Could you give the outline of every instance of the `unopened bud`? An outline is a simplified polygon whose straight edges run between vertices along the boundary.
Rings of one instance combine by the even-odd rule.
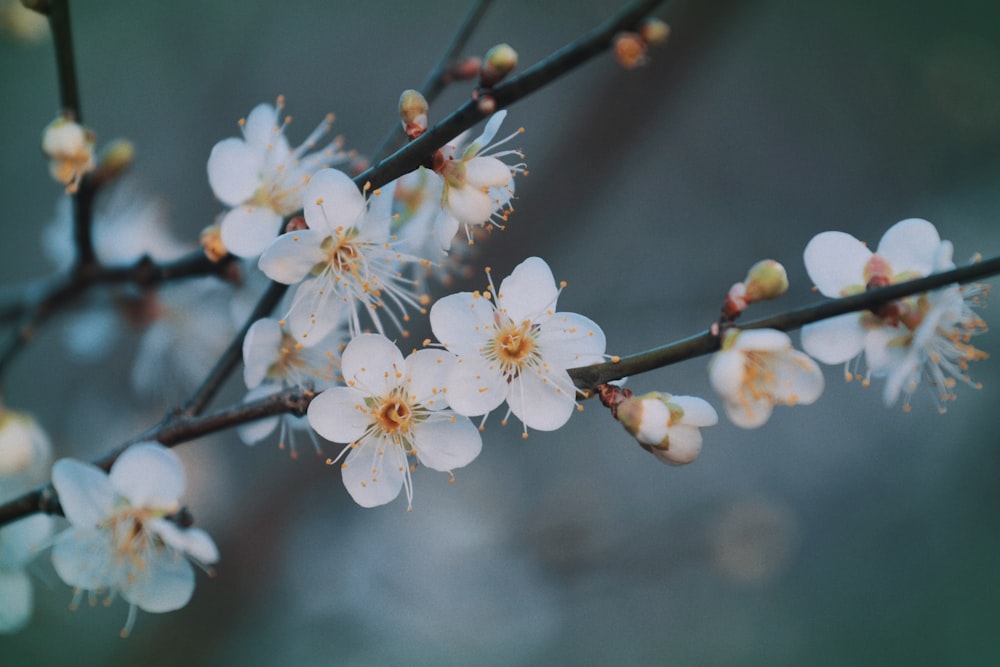
[[[478,75],[482,66],[482,60],[477,57],[467,57],[451,65],[448,71],[449,78],[453,81],[459,81],[470,80]]]
[[[111,142],[103,149],[98,160],[97,177],[102,183],[112,180],[129,168],[134,160],[135,154],[135,146],[131,141],[124,139],[116,139]]]
[[[642,38],[648,45],[659,46],[666,42],[671,32],[669,25],[660,19],[652,17],[648,17],[640,24],[639,33]]]
[[[626,69],[632,69],[645,64],[647,62],[646,53],[646,43],[639,34],[632,32],[622,32],[617,35],[614,40],[613,49],[614,56],[619,64]]]
[[[745,299],[749,304],[757,301],[774,299],[784,294],[789,286],[786,270],[779,262],[768,259],[756,263],[750,269],[744,281],[745,285]]]
[[[689,463],[696,459],[702,447],[702,438],[699,428],[716,424],[718,420],[716,411],[703,399],[690,396],[673,396],[667,393],[651,392],[644,395],[631,397],[620,403],[617,408],[617,417],[629,433],[633,435],[642,447],[668,465],[681,465]]]
[[[85,174],[95,168],[94,155],[95,136],[93,132],[64,116],[60,116],[49,124],[44,130],[42,140],[42,150],[50,159],[49,172],[55,180],[67,186],[67,191],[74,192]]]
[[[229,253],[221,238],[221,227],[218,225],[211,225],[202,230],[199,241],[207,258],[215,264],[225,258]]]
[[[485,115],[489,115],[494,113],[496,109],[496,105],[495,98],[491,95],[481,95],[476,98],[477,107],[480,112]]]
[[[422,134],[427,128],[429,107],[427,101],[419,91],[408,89],[401,94],[399,101],[399,112],[403,128],[408,137],[414,139]]]
[[[44,481],[51,461],[52,449],[50,441],[35,419],[28,413],[10,410],[0,407],[0,488],[14,487],[27,489]]]
[[[490,88],[500,83],[518,64],[518,54],[510,45],[503,43],[491,48],[485,55],[480,72],[480,86],[484,88]]]

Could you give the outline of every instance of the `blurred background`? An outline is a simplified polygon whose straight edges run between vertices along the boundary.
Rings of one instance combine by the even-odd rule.
[[[765,427],[747,432],[723,422],[706,430],[703,454],[692,466],[670,469],[642,450],[595,401],[555,434],[488,424],[483,454],[449,485],[447,474],[418,470],[412,513],[402,500],[370,511],[355,506],[332,469],[302,441],[296,461],[271,440],[249,449],[231,433],[179,446],[189,477],[188,506],[222,549],[216,578],[201,576],[190,605],[165,616],[142,613],[129,640],[119,639],[128,605],[67,610],[72,595],[43,555],[35,564],[36,608],[33,623],[18,635],[0,636],[3,665],[376,665],[598,665],[990,664],[1000,659],[994,628],[1000,619],[1000,450],[996,428],[1000,366],[995,358],[971,369],[984,390],[961,386],[946,415],[939,415],[929,390],[918,390],[910,414],[881,405],[881,385],[844,384],[840,368],[826,368],[827,391],[815,406],[778,409]],[[657,13],[673,26],[671,41],[644,68],[624,72],[607,54],[511,108],[506,125],[520,127],[531,176],[518,179],[517,212],[475,260],[475,279],[455,287],[483,287],[482,265],[503,276],[530,254],[544,257],[567,287],[559,306],[600,322],[612,353],[627,354],[700,331],[716,318],[724,292],[759,258],[784,262],[793,288],[780,302],[751,309],[750,318],[814,301],[800,252],[814,234],[834,228],[875,244],[889,225],[908,217],[926,217],[955,245],[957,261],[1000,253],[1000,6],[990,2],[745,1],[669,2]],[[465,12],[466,2],[106,2],[71,7],[84,119],[102,142],[125,136],[138,145],[132,182],[162,200],[175,235],[189,242],[222,210],[207,184],[208,153],[254,105],[285,94],[295,145],[331,110],[349,147],[368,153],[395,122],[400,90],[419,85]],[[109,356],[85,363],[71,352],[73,314],[51,321],[4,378],[4,403],[36,414],[55,441],[57,456],[94,458],[155,422],[191,390],[182,368],[202,369],[233,325],[214,308],[185,316],[202,338],[179,339],[166,366],[142,373],[147,389],[132,389],[140,332],[120,330]],[[0,198],[3,203],[0,285],[15,286],[53,271],[41,241],[61,195],[38,148],[42,129],[60,109],[50,39],[28,42],[6,33],[0,39]],[[496,3],[471,41],[469,55],[508,41],[527,66],[580,35],[617,10],[616,1],[514,0]],[[702,358],[630,380],[631,388],[713,397]],[[467,98],[469,88],[455,85],[431,109],[432,123]],[[244,389],[237,373],[215,406],[238,402]],[[996,357],[995,332],[976,342]],[[996,308],[982,314],[996,328]]]

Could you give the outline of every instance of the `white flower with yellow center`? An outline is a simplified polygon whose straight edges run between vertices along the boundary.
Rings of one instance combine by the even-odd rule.
[[[218,550],[206,531],[188,526],[178,499],[185,488],[185,476],[179,459],[173,452],[155,441],[135,444],[122,454],[107,473],[93,465],[70,459],[61,459],[53,465],[52,480],[70,527],[55,538],[52,559],[56,572],[64,582],[76,589],[74,607],[86,590],[93,596],[106,592],[110,599],[119,594],[130,604],[129,616],[121,634],[128,635],[134,622],[137,608],[154,613],[176,610],[187,604],[194,590],[194,573],[188,558],[205,567],[218,561]]]
[[[386,312],[400,330],[408,317],[405,313],[406,307],[421,308],[415,294],[416,282],[402,273],[407,262],[427,262],[395,250],[390,232],[391,214],[391,198],[375,193],[371,208],[350,178],[341,172],[331,169],[323,169],[315,174],[306,190],[303,206],[307,229],[286,232],[273,241],[258,261],[261,269],[270,279],[286,284],[298,284],[286,321],[296,339],[308,345],[308,338],[319,339],[341,324],[346,316],[352,334],[357,335],[362,329],[357,306],[366,310],[380,333],[384,331],[379,312]],[[393,307],[401,313],[402,319],[393,312]]]
[[[481,451],[481,437],[475,426],[466,418],[449,410],[443,379],[454,358],[444,350],[420,350],[404,358],[396,346],[382,335],[363,334],[352,339],[343,352],[342,373],[347,386],[329,388],[312,400],[308,410],[309,423],[324,438],[348,445],[336,459],[347,455],[341,465],[344,485],[357,503],[365,507],[383,505],[396,498],[401,489],[405,489],[408,505],[412,503],[412,489],[410,456],[429,468],[447,472],[468,465]]]
[[[279,96],[276,106],[264,103],[257,106],[240,122],[243,138],[232,137],[219,142],[212,148],[207,167],[209,182],[216,197],[231,208],[220,222],[222,243],[232,254],[246,258],[257,257],[280,232],[283,217],[291,214],[301,206],[302,195],[312,174],[321,168],[345,161],[348,156],[341,148],[341,139],[336,139],[324,148],[311,153],[321,138],[328,133],[333,122],[333,115],[329,114],[299,147],[292,149],[283,131],[291,117],[280,118],[285,99]]]
[[[725,334],[721,351],[714,355],[709,365],[710,380],[716,392],[724,399],[728,417],[736,425],[743,428],[755,428],[764,424],[769,418],[775,405],[810,404],[821,396],[824,386],[823,375],[816,362],[807,355],[794,349],[787,334],[773,329],[744,330],[732,329]]]
[[[491,151],[519,134],[523,129],[489,146],[506,115],[506,111],[500,111],[489,119],[482,134],[468,145],[462,146],[462,135],[440,149],[443,160],[433,170],[443,178],[444,183],[441,199],[442,208],[450,215],[440,217],[436,222],[437,236],[446,251],[460,225],[465,225],[470,242],[472,241],[470,227],[502,223],[510,213],[514,189],[513,176],[518,173],[526,173],[525,163],[509,164],[500,159],[513,155],[523,160],[523,154],[518,150]]]
[[[478,292],[453,294],[436,302],[430,312],[431,329],[443,346],[460,357],[446,379],[449,403],[456,412],[469,416],[487,414],[506,400],[510,411],[527,427],[545,431],[558,429],[568,421],[576,404],[576,388],[566,369],[597,363],[603,359],[606,338],[600,327],[590,319],[574,313],[555,311],[559,290],[548,265],[537,256],[520,263],[498,288],[484,294]]]

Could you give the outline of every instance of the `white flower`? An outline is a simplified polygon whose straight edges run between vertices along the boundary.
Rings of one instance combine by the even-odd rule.
[[[732,329],[725,335],[721,351],[714,355],[709,365],[710,380],[715,390],[724,399],[728,416],[735,425],[744,428],[757,428],[768,420],[775,405],[811,404],[820,396],[824,387],[823,375],[815,361],[805,354],[793,349],[790,339],[785,333],[772,329],[744,330]]]
[[[42,140],[42,150],[50,159],[49,170],[52,177],[57,181],[67,186],[66,191],[71,194],[76,191],[85,174],[93,170],[95,166],[94,154],[95,136],[92,131],[65,117],[61,116],[50,123],[44,130]]]
[[[442,380],[452,359],[444,350],[420,350],[404,358],[396,346],[382,335],[362,334],[352,340],[342,355],[342,373],[348,386],[328,389],[313,399],[308,410],[309,423],[322,436],[335,442],[350,443],[339,456],[348,455],[342,464],[344,485],[359,505],[373,507],[391,502],[404,487],[409,507],[412,503],[411,467],[407,458],[409,454],[431,469],[447,471],[468,465],[481,451],[481,437],[476,427],[467,419],[449,410]]]
[[[578,314],[554,311],[560,291],[547,264],[539,257],[531,257],[516,267],[509,277],[503,280],[496,294],[475,292],[452,294],[435,303],[430,312],[431,327],[438,340],[459,358],[446,379],[449,403],[456,412],[469,416],[489,413],[506,400],[511,411],[528,427],[545,431],[558,429],[568,421],[576,404],[576,388],[566,369],[597,363],[602,360],[605,348],[605,334],[595,322]]]
[[[514,192],[513,174],[527,172],[524,163],[509,165],[499,158],[514,155],[523,159],[523,154],[518,150],[509,150],[485,154],[519,134],[521,130],[492,145],[487,145],[494,137],[506,115],[506,111],[500,111],[492,116],[487,123],[482,134],[467,146],[462,146],[462,135],[440,149],[443,161],[433,169],[442,177],[444,182],[441,199],[442,206],[449,215],[437,220],[437,236],[445,250],[450,247],[450,242],[461,225],[465,225],[471,243],[470,227],[498,223],[506,220],[512,208],[510,203]]]
[[[341,334],[335,330],[323,340],[313,341],[308,347],[297,341],[277,319],[265,318],[255,322],[248,331],[243,343],[244,379],[249,390],[243,402],[256,401],[290,387],[301,387],[321,391],[333,385],[338,376],[340,361]],[[241,426],[237,430],[240,437],[247,445],[256,444],[279,429],[279,448],[288,448],[293,459],[297,456],[294,434],[303,430],[309,435],[317,452],[321,450],[306,419],[292,414],[284,414],[258,420]]]
[[[955,285],[905,300],[899,305],[901,326],[879,330],[881,345],[874,347],[879,353],[867,355],[874,374],[887,376],[883,395],[886,404],[892,406],[903,394],[905,411],[910,409],[910,397],[918,386],[923,374],[927,376],[940,411],[945,412],[945,403],[956,398],[954,390],[959,381],[978,388],[967,373],[969,362],[985,359],[989,356],[969,343],[971,336],[986,331],[986,324],[972,309],[979,304],[983,290],[980,285]],[[936,271],[952,269],[952,244],[946,241],[941,244]]]
[[[380,333],[384,331],[378,311],[384,306],[394,324],[402,330],[402,324],[392,308],[399,310],[406,321],[405,307],[420,307],[414,295],[416,281],[403,277],[403,268],[408,261],[424,262],[395,250],[390,236],[391,198],[375,195],[371,209],[350,178],[335,169],[325,169],[316,173],[307,187],[303,205],[305,220],[309,228],[282,234],[268,247],[259,260],[260,269],[271,279],[286,284],[298,284],[287,319],[289,328],[298,340],[305,342],[308,337],[321,338],[341,323],[345,303],[350,330],[355,335],[362,331],[357,306],[364,307]]]
[[[23,628],[30,618],[33,608],[33,596],[31,580],[24,570],[40,549],[44,547],[51,534],[51,517],[44,515],[34,515],[0,528],[0,633],[13,633]]]
[[[841,232],[824,232],[814,237],[803,252],[806,269],[818,290],[827,297],[838,298],[863,292],[870,287],[883,286],[928,275],[934,268],[935,259],[942,242],[934,226],[925,220],[907,219],[896,224],[884,234],[874,255],[860,240]],[[872,357],[882,356],[886,333],[891,337],[904,333],[906,328],[900,326],[897,311],[890,306],[875,312],[850,313],[805,326],[802,331],[802,344],[805,351],[823,363],[836,364],[848,362],[864,351],[869,364]]]
[[[702,446],[701,427],[712,426],[718,422],[718,415],[712,406],[700,397],[672,395],[665,393],[651,392],[640,396],[628,398],[617,406],[616,413],[618,419],[646,450],[668,465],[683,465],[692,462],[700,453]]]
[[[34,418],[30,414],[7,409],[0,405],[0,499],[17,495],[44,481],[47,477],[52,455],[52,445],[47,435]]]
[[[78,602],[83,590],[93,595],[106,593],[113,598],[118,593],[131,605],[123,636],[131,630],[137,607],[154,613],[176,610],[187,604],[194,590],[194,573],[188,557],[204,567],[218,561],[218,549],[204,530],[185,526],[177,518],[181,506],[178,501],[185,488],[185,476],[180,461],[172,451],[155,442],[146,442],[131,446],[116,461],[108,474],[93,465],[70,459],[60,459],[53,467],[52,481],[71,527],[56,537],[52,557],[56,572],[63,581],[78,590],[73,604]]]
[[[231,208],[221,220],[221,241],[230,252],[241,257],[254,257],[260,254],[280,231],[283,218],[300,208],[302,194],[312,174],[319,169],[347,159],[337,139],[323,149],[311,153],[319,139],[329,132],[334,117],[329,114],[303,144],[292,150],[284,134],[284,128],[291,118],[279,119],[284,105],[284,98],[279,96],[276,106],[260,103],[240,122],[243,137],[223,139],[213,147],[207,165],[209,182],[216,197]]]

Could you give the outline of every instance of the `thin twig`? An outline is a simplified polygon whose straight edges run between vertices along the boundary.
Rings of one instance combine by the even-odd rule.
[[[419,89],[426,100],[430,103],[442,92],[449,83],[448,76],[449,70],[494,0],[475,0],[470,6],[466,15],[454,34],[450,43]],[[372,155],[372,160],[381,160],[392,149],[399,146],[406,138],[400,123],[395,123]]]

